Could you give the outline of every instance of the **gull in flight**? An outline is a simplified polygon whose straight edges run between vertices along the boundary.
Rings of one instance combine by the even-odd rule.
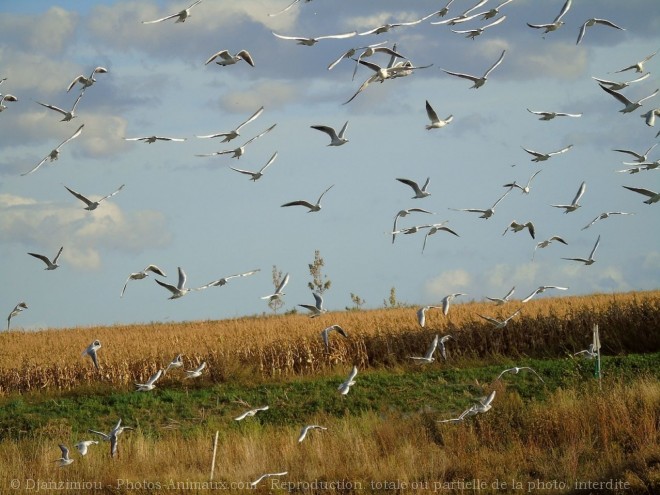
[[[185,22],[188,17],[190,17],[190,9],[195,6],[201,3],[202,0],[197,0],[187,8],[177,13],[158,19],[150,21],[142,21],[143,24],[151,24],[160,22],[175,18],[177,18],[176,23],[181,23]]]
[[[404,26],[410,26],[418,24],[424,20],[423,18],[415,21],[395,23],[386,23],[370,30],[363,32],[357,34],[361,36],[372,34],[382,34],[389,31],[394,28]]]
[[[655,143],[642,154],[634,151],[622,149],[614,149],[613,151],[629,154],[635,157],[635,162],[641,163],[646,161],[650,152],[659,144]]]
[[[440,21],[435,22],[431,22],[432,25],[440,25],[444,24],[453,25],[460,23],[465,22],[477,17],[484,13],[481,13],[470,15],[473,11],[479,8],[485,4],[489,0],[480,0],[477,4],[465,11],[461,14],[455,17],[448,19]],[[424,17],[422,20],[424,20],[436,15],[443,17],[446,15],[449,5],[450,7],[451,2],[445,6],[446,7],[438,11]]]
[[[46,256],[40,254],[32,253],[26,253],[43,261],[46,265],[46,270],[53,270],[59,267],[57,263],[58,259],[61,254],[63,250],[63,245],[59,250],[57,254],[52,261]]]
[[[89,87],[93,85],[96,81],[94,75],[100,73],[106,73],[109,71],[105,68],[100,66],[94,69],[90,75],[91,76],[86,77],[82,74],[78,76],[71,82],[67,88],[67,93],[79,82],[82,86],[82,91]]]
[[[525,303],[527,302],[537,295],[542,293],[549,289],[566,290],[568,290],[568,287],[550,286],[540,286],[535,290],[532,293],[520,302]]]
[[[163,371],[163,374],[166,374],[170,369],[179,368],[183,367],[184,362],[183,364],[182,354],[178,354],[168,365]]]
[[[507,16],[502,16],[490,23],[481,27],[467,30],[455,30],[451,29],[452,32],[459,34],[466,34],[466,38],[470,38],[474,40],[478,36],[482,34],[486,29],[499,24],[505,20]]]
[[[92,342],[83,352],[81,355],[81,357],[89,356],[98,371],[99,368],[97,352],[101,347],[101,342],[97,339]]]
[[[440,350],[440,352],[444,360],[446,361],[447,357],[446,356],[446,350],[445,343],[450,339],[454,339],[452,335],[444,335],[438,342],[438,346]]]
[[[271,301],[275,300],[279,300],[286,294],[282,292],[289,281],[289,274],[287,273],[282,280],[279,285],[276,289],[274,293],[266,296],[261,297],[261,299]]]
[[[579,44],[583,38],[586,32],[586,29],[597,24],[608,26],[620,30],[626,30],[610,21],[605,19],[595,18],[590,18],[583,23],[580,29],[576,44]]]
[[[119,297],[123,297],[125,291],[129,281],[134,280],[140,280],[145,278],[148,276],[148,272],[152,272],[163,277],[166,277],[165,272],[155,265],[150,264],[141,271],[133,273],[131,273],[126,281],[124,286]]]
[[[272,14],[268,14],[269,17],[273,17],[283,13],[287,11],[292,8],[295,4],[299,3],[302,0],[293,0],[293,2],[291,3],[286,7],[282,10]],[[312,0],[303,0],[307,3],[311,1]]]
[[[186,379],[190,379],[195,378],[201,376],[201,375],[203,371],[206,367],[206,362],[202,362],[198,367],[193,370],[184,370],[186,374]]]
[[[503,187],[516,188],[520,189],[521,190],[523,194],[529,194],[530,190],[530,186],[532,181],[541,171],[542,170],[539,170],[532,175],[527,182],[528,183],[524,186],[519,185],[516,181],[515,181],[511,183],[504,184]]]
[[[620,73],[629,70],[634,70],[638,73],[644,73],[644,64],[652,58],[658,53],[658,49],[657,51],[649,55],[642,60],[622,69],[615,71],[615,73]]]
[[[532,372],[540,379],[542,383],[546,383],[544,381],[538,373],[530,367],[514,367],[512,368],[503,370],[500,374],[496,379],[496,380],[500,380],[502,376],[506,373],[518,374],[521,370],[528,370]]]
[[[426,20],[429,18],[434,16],[443,17],[449,12],[449,8],[453,2],[455,0],[449,0],[447,4],[443,8],[428,15],[423,18],[422,19],[422,20]]]
[[[59,462],[59,466],[62,467],[69,465],[75,461],[69,457],[69,449],[63,444],[59,444],[59,448],[60,448],[62,453],[62,457],[61,458],[56,460],[55,462]]]
[[[655,120],[657,116],[660,116],[660,108],[656,108],[648,111],[644,114],[640,116],[645,119],[645,122],[647,126],[652,127],[655,125]]]
[[[42,103],[37,101],[38,104],[44,107],[48,108],[57,112],[63,115],[61,121],[70,121],[77,117],[75,110],[78,104],[84,93],[84,89],[79,95],[75,101],[70,111],[64,110],[56,106]]]
[[[205,65],[207,65],[212,61],[216,60],[216,64],[223,66],[233,65],[242,60],[249,64],[250,66],[255,67],[254,61],[250,54],[247,50],[242,50],[235,54],[237,55],[233,55],[227,50],[223,50],[214,54],[206,60]],[[220,58],[220,61],[215,59]]]
[[[628,186],[621,186],[631,191],[647,196],[649,199],[642,201],[646,204],[650,204],[657,203],[660,199],[660,192],[655,192],[651,190],[643,188],[632,187]]]
[[[558,29],[565,23],[560,19],[567,13],[571,6],[573,0],[567,0],[563,6],[558,16],[551,23],[543,24],[534,24],[526,23],[529,27],[537,29],[544,29],[544,34]]]
[[[299,443],[303,441],[306,437],[309,431],[312,430],[316,429],[321,430],[327,430],[327,427],[325,427],[318,425],[308,425],[304,427],[303,427],[300,434],[298,438]]]
[[[350,387],[356,384],[354,380],[358,372],[357,366],[353,366],[352,370],[347,378],[343,383],[339,385],[338,389],[341,395],[346,395],[350,392]]]
[[[396,180],[402,183],[407,185],[412,188],[415,194],[411,199],[419,199],[424,198],[431,195],[431,193],[427,191],[430,181],[430,177],[427,177],[426,181],[420,189],[418,183],[412,180],[404,178],[396,178]]]
[[[15,96],[10,94],[6,94],[4,95],[0,94],[0,112],[1,112],[7,108],[7,106],[3,104],[5,101],[17,102],[18,98]]]
[[[290,40],[296,40],[298,44],[308,46],[312,46],[322,39],[342,39],[352,37],[358,34],[356,31],[347,33],[306,38],[304,37],[298,37],[286,36],[282,35],[272,32],[273,35],[281,39]]]
[[[439,335],[436,334],[433,340],[429,346],[424,356],[409,356],[409,358],[414,360],[420,364],[429,364],[435,361],[435,359],[433,356],[437,348],[439,340]]]
[[[506,327],[509,321],[517,315],[522,310],[520,308],[504,320],[500,320],[491,317],[478,314],[480,317],[488,321],[493,324],[495,329],[500,329]]]
[[[633,80],[624,82],[618,82],[601,79],[592,76],[592,78],[602,85],[608,86],[610,89],[618,91],[627,87],[631,84],[637,82],[644,80],[650,76],[650,73],[647,73]]]
[[[445,126],[450,123],[453,119],[453,115],[451,114],[444,119],[440,119],[428,101],[426,99],[426,109],[427,115],[431,123],[425,126],[428,131],[435,128],[441,128]]]
[[[235,418],[234,417],[235,421],[240,421],[248,417],[252,417],[256,415],[258,412],[268,410],[269,406],[266,406],[268,405],[256,408],[247,411]]]
[[[533,239],[535,238],[535,231],[533,223],[529,221],[523,224],[517,222],[517,221],[513,220],[507,227],[503,233],[503,236],[510,230],[514,232],[519,232],[527,228],[530,234]]]
[[[93,440],[87,440],[85,441],[81,441],[74,445],[79,452],[81,456],[85,456],[87,454],[88,450],[91,445],[96,445],[100,442]]]
[[[580,230],[585,230],[595,223],[596,222],[600,220],[609,218],[612,215],[632,215],[635,213],[619,212],[603,212],[596,217],[587,225]]]
[[[315,300],[315,305],[301,304],[297,305],[310,311],[309,316],[310,318],[314,318],[319,316],[328,311],[323,306],[323,299],[321,295],[313,291],[313,295]]]
[[[288,474],[288,472],[284,471],[286,472],[272,473],[267,473],[260,476],[257,480],[250,482],[250,484],[251,488],[255,488],[259,482],[263,481],[262,480],[270,477],[281,476]]]
[[[178,282],[176,286],[163,282],[160,280],[156,279],[155,282],[170,291],[172,295],[167,299],[176,299],[185,296],[189,292],[195,290],[201,290],[199,289],[185,288],[185,285],[187,277],[185,273],[181,267],[178,267]]]
[[[459,296],[467,296],[467,294],[463,293],[455,293],[445,296],[442,300],[442,307],[443,313],[445,316],[448,314],[450,302],[455,298]]]
[[[73,135],[61,143],[40,161],[34,168],[27,172],[20,175],[25,176],[31,174],[41,167],[45,162],[49,160],[52,162],[58,159],[60,154],[60,148],[65,144],[74,139],[80,135],[85,124],[82,124]]]
[[[155,143],[157,141],[169,141],[182,142],[186,140],[186,138],[159,137],[159,136],[152,135],[152,136],[141,137],[129,138],[124,138],[124,140],[129,141],[143,141],[144,143],[151,144]]]
[[[213,156],[227,154],[233,154],[232,158],[236,158],[240,159],[241,156],[244,155],[246,146],[255,140],[261,137],[272,130],[277,124],[273,124],[273,125],[264,131],[245,142],[244,144],[232,150],[227,150],[205,154],[200,154],[194,155],[200,157]]]
[[[10,313],[8,316],[7,321],[7,330],[9,330],[10,324],[11,319],[15,316],[19,314],[24,310],[28,308],[27,304],[24,302],[19,302]]]
[[[110,447],[111,457],[115,457],[118,452],[118,438],[121,433],[125,430],[134,430],[134,428],[125,426],[120,426],[122,421],[120,418],[118,422],[108,434],[98,431],[92,430],[88,430],[89,432],[94,433],[101,436],[104,441],[110,441]]]
[[[546,153],[539,152],[528,149],[522,147],[523,150],[535,157],[530,160],[536,162],[545,161],[549,159],[555,155],[561,154],[571,149],[574,146],[571,144],[557,151]]]
[[[149,391],[155,389],[155,382],[160,378],[164,371],[163,369],[159,369],[158,371],[151,376],[147,382],[143,384],[136,383],[134,384],[138,387],[136,391],[140,392],[143,391]]]
[[[375,73],[365,80],[355,93],[345,102],[343,104],[348,104],[370,84],[374,82],[383,82],[387,79],[392,79],[409,75],[415,70],[420,69],[424,69],[432,66],[434,64],[430,64],[425,66],[413,66],[409,61],[399,64],[389,65],[386,67],[381,67],[376,64],[359,59],[359,63],[373,70]],[[395,60],[396,56],[392,56],[391,59]]]
[[[407,216],[413,212],[420,212],[430,214],[434,214],[434,213],[424,209],[418,208],[411,208],[407,209],[401,210],[396,214],[394,221],[392,239],[393,244],[396,236],[397,228],[397,224],[398,218]]]
[[[393,58],[406,58],[395,50],[395,48],[389,49],[391,48],[379,46],[385,43],[381,43],[377,44],[371,45],[363,48],[364,51],[360,54],[356,60],[352,80],[354,80],[360,61],[364,58],[370,57],[377,53],[384,53],[388,54]],[[354,54],[354,53],[350,55],[351,58]]]
[[[527,108],[528,112],[540,116],[539,120],[548,121],[553,119],[557,117],[563,116],[577,118],[581,117],[582,113],[575,114],[569,113],[560,112],[544,111],[534,111]]]
[[[503,305],[509,302],[510,302],[510,298],[511,298],[515,291],[515,286],[502,298],[487,297],[485,298],[489,300],[496,303],[496,305]]]
[[[64,186],[69,192],[77,198],[82,201],[87,205],[84,209],[90,211],[94,210],[99,206],[101,202],[115,195],[122,190],[125,185],[123,183],[117,190],[110,194],[96,201],[91,200],[79,193],[71,189],[66,186]]]
[[[271,157],[267,163],[259,170],[255,172],[251,171],[244,170],[232,167],[229,167],[235,171],[250,176],[250,180],[255,182],[263,176],[266,169],[274,162],[278,155],[276,151]]]
[[[322,197],[335,185],[332,185],[324,191],[319,197],[315,205],[305,200],[299,200],[286,203],[280,206],[282,207],[297,206],[303,206],[308,208],[308,212],[317,212],[321,210],[321,204],[320,204]]]
[[[586,266],[591,265],[595,262],[594,255],[599,245],[600,241],[600,235],[599,235],[594,246],[587,259],[583,258],[563,258],[561,259],[576,261],[584,263]]]
[[[638,108],[642,107],[642,102],[655,96],[660,90],[660,89],[657,89],[650,95],[633,102],[623,95],[617,92],[602,84],[598,84],[602,89],[614,97],[621,103],[625,105],[623,109],[619,110],[619,112],[624,113],[628,113],[632,112]]]
[[[580,355],[584,354],[587,359],[593,359],[597,357],[598,355],[598,349],[596,349],[593,343],[591,343],[588,349],[579,351],[573,354],[574,356],[576,355]]]
[[[264,112],[264,107],[262,106],[251,116],[237,127],[229,132],[222,132],[208,135],[198,136],[195,137],[202,138],[209,138],[224,137],[223,142],[228,142],[234,139],[240,135],[240,129],[260,116]]]
[[[499,9],[511,2],[512,0],[505,0],[505,1],[501,3],[497,6],[479,14],[477,15],[482,15],[482,20],[486,20],[494,17],[499,13]]]
[[[234,278],[249,276],[254,274],[260,271],[260,269],[256,269],[246,272],[232,275],[224,277],[209,283],[196,289],[196,290],[200,290],[212,287],[224,286],[230,280]]]
[[[440,231],[444,231],[454,235],[460,237],[456,232],[449,228],[443,225],[445,223],[437,223],[439,224],[434,224],[422,226],[419,228],[430,228],[425,235],[423,244],[422,253],[424,252],[426,243],[429,236],[435,234]]]
[[[327,146],[341,146],[349,141],[344,137],[348,124],[347,120],[338,135],[334,128],[328,126],[320,125],[313,125],[309,127],[321,131],[325,133],[330,137],[331,141]]]
[[[552,207],[561,208],[565,209],[564,213],[566,214],[572,212],[576,210],[580,207],[579,202],[581,198],[585,192],[586,188],[586,182],[583,181],[580,186],[571,204],[565,205],[551,205]]]
[[[494,389],[487,397],[479,399],[477,403],[472,406],[473,414],[480,413],[484,413],[492,408],[492,403],[496,394]]]
[[[457,209],[449,208],[455,211],[463,211],[477,213],[481,213],[479,218],[488,219],[492,217],[495,213],[495,208],[509,193],[512,190],[510,189],[502,196],[488,209],[477,209],[473,208],[463,209]]]
[[[331,70],[340,62],[345,59],[353,58],[358,50],[365,50],[365,52],[358,57],[371,56],[369,55],[364,55],[369,52],[366,51],[383,45],[387,43],[387,40],[382,42],[362,47],[352,48],[348,50],[337,59],[330,64],[327,69]],[[358,64],[356,63],[354,74],[357,69]]]
[[[420,327],[424,328],[425,327],[426,319],[426,312],[431,309],[441,309],[441,306],[437,306],[429,305],[430,306],[425,306],[420,308],[417,312],[418,324],[419,322]]]
[[[335,324],[328,327],[321,331],[321,336],[323,340],[326,350],[326,352],[329,352],[329,334],[331,331],[335,331],[339,334],[345,338],[349,338],[346,332],[341,326]]]
[[[488,76],[496,67],[500,65],[504,57],[506,50],[503,50],[501,55],[497,61],[484,73],[484,75],[479,77],[461,73],[453,72],[442,69],[445,73],[466,79],[471,80],[474,84],[471,88],[477,89],[485,84],[487,80]]]
[[[536,244],[532,258],[532,262],[534,259],[534,257],[537,249],[542,248],[544,248],[548,246],[554,241],[560,242],[561,243],[565,245],[567,245],[567,243],[564,239],[559,236],[555,235]]]
[[[475,414],[472,409],[473,408],[468,408],[460,414],[457,418],[452,418],[443,420],[439,420],[436,422],[442,423],[446,423],[450,422],[453,423],[457,423],[462,421],[467,417],[471,416]]]

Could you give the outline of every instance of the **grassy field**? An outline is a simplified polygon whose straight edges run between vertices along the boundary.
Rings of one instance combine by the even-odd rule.
[[[180,493],[241,492],[262,474],[287,471],[287,475],[262,481],[255,490],[262,493],[546,493],[657,493],[660,488],[660,292],[545,299],[524,304],[522,313],[504,329],[493,330],[478,314],[500,317],[518,309],[516,302],[503,307],[476,303],[453,305],[448,316],[431,312],[424,330],[418,327],[414,308],[332,313],[314,320],[298,315],[175,324],[160,324],[2,334],[0,344],[0,493]],[[132,381],[142,381],[181,351],[188,369],[205,360],[209,370],[196,380],[184,380],[182,370],[171,370],[150,393],[137,393]],[[109,431],[119,418],[136,430],[122,433],[118,457],[111,459],[107,441],[91,446],[89,455],[81,457],[73,446],[77,441],[95,438],[87,429]],[[421,367],[408,358],[423,353],[435,333],[451,333],[457,340],[447,342],[448,358]],[[573,357],[573,353],[588,346],[596,322],[603,342],[602,383],[594,377],[594,361]],[[456,424],[437,421],[455,417],[491,391],[496,393],[492,409]],[[321,329],[337,322],[349,332],[348,340],[333,334],[329,354],[318,337]],[[96,337],[102,341],[99,373],[79,354]],[[355,384],[345,397],[336,390],[355,363],[359,369]],[[213,435],[219,431],[215,484],[209,485]],[[59,442],[69,446],[74,463],[58,468]],[[496,379],[503,369],[530,365],[543,379],[524,371]],[[311,432],[301,444],[296,439],[305,424],[319,424],[329,429]],[[267,405],[270,409],[239,422],[233,419],[249,408]]]

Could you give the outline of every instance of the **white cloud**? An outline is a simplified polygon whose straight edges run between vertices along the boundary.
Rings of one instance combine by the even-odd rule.
[[[10,15],[4,14],[0,18],[0,31],[5,39],[11,39],[13,43],[12,50],[16,50],[28,52],[38,52],[47,56],[61,53],[73,37],[78,21],[77,13],[67,11],[59,7],[51,7],[48,11],[36,16],[20,15],[14,14]],[[42,77],[46,80],[51,76],[50,72],[43,70]]]
[[[444,272],[427,281],[424,287],[425,293],[425,297],[434,299],[437,298],[443,298],[448,294],[467,287],[472,283],[472,276],[465,270],[458,269]]]

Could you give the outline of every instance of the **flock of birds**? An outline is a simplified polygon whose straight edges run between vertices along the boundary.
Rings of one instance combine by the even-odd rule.
[[[301,37],[272,33],[276,39],[311,47],[324,39],[347,39],[355,36],[378,35],[399,27],[414,26],[432,18],[440,19],[430,24],[455,26],[474,20],[492,20],[487,24],[470,29],[452,31],[473,39],[507,20],[500,10],[514,0],[507,0],[488,10],[481,10],[489,0],[480,0],[477,4],[453,17],[448,16],[454,0],[449,0],[443,8],[414,21],[384,24],[362,32],[353,32],[313,37]],[[348,50],[327,66],[330,71],[346,59],[354,62],[353,79],[361,68],[369,69],[370,75],[344,104],[349,104],[371,85],[409,76],[431,65],[415,66],[395,45],[388,47],[382,42]],[[633,71],[643,75],[628,81],[612,81],[594,77],[600,88],[622,105],[621,114],[634,112],[658,93],[657,89],[651,94],[633,102],[619,91],[650,76],[644,72],[644,64],[653,58],[656,52],[633,64],[614,72]],[[429,236],[442,231],[460,238],[458,233],[441,222],[399,227],[399,220],[413,214],[435,214],[427,209],[415,207],[401,210],[396,213],[392,230],[389,234],[394,244],[397,234],[408,235],[424,232],[423,253]],[[67,87],[67,93],[79,86],[80,91],[70,110],[41,102],[36,103],[60,115],[63,123],[78,117],[76,110],[86,91],[97,82],[96,76],[109,72],[106,68],[98,66],[88,75],[77,75]],[[195,288],[186,287],[186,272],[179,266],[176,286],[155,278],[156,283],[170,293],[170,299],[178,299],[192,292],[225,285],[231,279],[249,276],[261,271],[257,269],[224,277]],[[488,208],[449,208],[456,211],[477,213],[481,219],[489,219],[495,215],[496,208],[515,188],[525,195],[530,194],[532,182],[542,170],[537,170],[523,186],[515,181],[504,184],[505,192]],[[650,161],[649,156],[657,144],[642,152],[623,149],[613,150],[632,156],[635,162],[624,162],[628,167],[620,172],[629,174],[658,169],[660,160]],[[240,50],[234,55],[226,48],[209,56],[204,65],[214,63],[224,67],[243,62],[255,68],[255,60],[248,50]],[[505,62],[506,49],[480,76],[442,69],[448,75],[470,81],[474,90],[484,87],[499,66]],[[420,365],[434,363],[436,351],[447,360],[446,345],[454,337],[435,335],[425,354],[409,358]],[[221,143],[228,143],[241,136],[242,129],[260,117],[264,110],[263,106],[232,130],[196,136],[201,139],[221,139]],[[158,381],[170,370],[184,367],[183,358],[179,353],[167,366],[159,369],[145,383],[135,383],[137,392],[153,392]],[[496,395],[493,390],[455,418],[441,421],[456,423],[491,409]],[[312,129],[325,133],[329,139],[328,146],[337,147],[348,143],[347,120],[339,130],[327,125],[311,125]],[[529,28],[542,30],[544,35],[560,29],[572,6],[572,0],[566,0],[557,16],[549,23],[527,23]],[[37,172],[45,163],[59,160],[63,147],[81,135],[84,129],[83,123],[74,133],[46,155],[38,164],[21,175],[26,176]],[[395,180],[411,189],[414,201],[430,197],[430,177],[419,181],[398,176]],[[276,128],[275,123],[235,148],[195,156],[202,157],[226,155],[239,159],[245,154],[247,145]],[[447,295],[440,306],[424,306],[417,311],[418,325],[424,329],[429,310],[440,309],[446,317],[452,300],[466,294],[458,292]],[[65,186],[66,190],[85,205],[85,210],[92,211],[124,189],[124,183],[113,192],[96,200]],[[110,453],[113,458],[118,453],[118,437],[123,431],[134,429],[121,425],[121,419],[108,433],[89,430],[110,443]],[[450,125],[455,117],[450,114],[442,120],[426,99],[427,130],[435,131]],[[576,44],[582,43],[589,28],[598,25],[621,31],[626,30],[608,19],[590,18],[580,26]],[[123,298],[129,282],[145,279],[151,274],[166,278],[165,272],[153,263],[140,270],[129,275],[120,293]],[[176,13],[141,23],[152,24],[173,20],[177,23],[185,23],[191,15],[191,10],[203,2],[198,0],[186,8]],[[281,207],[302,206],[312,213],[320,211],[322,198],[333,188],[334,184],[323,190],[316,201],[298,200],[283,203]],[[573,149],[572,144],[555,151],[546,152],[523,148],[535,163],[544,162]],[[570,203],[550,205],[568,214],[579,209],[587,187],[584,180]],[[231,167],[233,171],[246,176],[252,181],[260,180],[279,155],[275,151],[263,167],[255,171]],[[532,221],[520,222],[512,220],[501,235],[526,231],[535,240],[536,230]],[[313,292],[314,304],[299,304],[314,319],[326,313],[321,293]],[[580,118],[582,113],[531,110],[527,111],[545,121],[561,117]],[[660,202],[660,193],[649,189],[623,185],[626,189],[644,196],[644,203],[649,204]],[[334,332],[348,339],[348,333],[338,325],[329,325],[320,332],[326,351],[330,351],[330,334]],[[477,315],[501,330],[523,310],[521,306],[506,318]],[[123,139],[151,144],[161,141],[182,142],[185,138],[150,135]],[[63,245],[52,259],[45,255],[31,252],[27,254],[44,262],[46,270],[55,270],[63,250]],[[273,292],[260,298],[269,302],[282,299],[285,295],[283,291],[290,279],[288,272]],[[344,397],[356,383],[358,368],[353,366],[347,378],[337,388]],[[561,259],[592,265],[596,260],[594,256],[600,243],[599,234],[588,257],[565,257]],[[100,340],[95,340],[83,352],[99,370],[98,352],[101,348]],[[568,287],[542,285],[521,300],[522,304],[549,289],[567,291]],[[532,258],[538,249],[545,248],[556,242],[569,245],[560,235],[554,235],[537,243]],[[586,230],[599,221],[614,215],[630,215],[634,213],[614,211],[601,213],[581,230]],[[505,296],[486,298],[499,306],[510,303],[515,290],[514,286]],[[85,456],[91,446],[100,443],[95,440],[84,440],[75,445],[81,456]],[[514,367],[502,371],[497,378],[523,371],[531,371],[543,382],[541,376],[529,367]],[[192,379],[201,376],[207,365],[203,361],[197,368],[185,371],[185,379]],[[19,302],[6,318],[8,330],[12,319],[28,307],[25,302]],[[61,443],[62,456],[58,461],[63,468],[73,462],[67,447]],[[643,115],[646,126],[653,126],[660,109],[654,108]],[[322,425],[306,425],[300,432],[297,442],[302,442],[310,430],[327,430]],[[13,94],[0,94],[0,112],[8,108],[6,103],[19,101]],[[268,406],[250,409],[234,419],[240,421],[267,410]],[[594,359],[598,350],[593,346],[575,354]],[[365,60],[380,55],[389,56],[389,63],[381,65]],[[274,17],[286,13],[302,0],[295,0],[285,8],[269,15]],[[254,486],[264,478],[288,474],[280,472],[265,474],[254,482]]]

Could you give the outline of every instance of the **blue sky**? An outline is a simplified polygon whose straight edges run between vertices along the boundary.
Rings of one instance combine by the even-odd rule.
[[[307,265],[320,249],[332,287],[325,293],[325,306],[336,311],[351,305],[350,292],[361,296],[368,308],[381,307],[393,286],[401,303],[436,304],[448,293],[465,292],[465,301],[504,296],[513,285],[520,300],[541,284],[570,287],[563,295],[657,289],[660,281],[658,208],[621,185],[659,190],[658,172],[618,173],[632,157],[612,149],[644,151],[657,142],[658,127],[648,127],[640,115],[660,105],[660,94],[629,115],[620,113],[621,104],[599,88],[591,76],[625,82],[640,76],[632,71],[613,73],[660,49],[660,14],[652,0],[588,2],[574,0],[561,28],[546,35],[525,25],[552,22],[565,2],[515,0],[500,9],[506,19],[473,40],[451,31],[485,25],[480,17],[458,26],[430,25],[439,17],[382,34],[323,40],[309,48],[271,34],[311,37],[372,29],[382,24],[416,20],[443,7],[446,2],[377,0],[301,2],[275,18],[288,1],[202,1],[184,23],[141,24],[185,9],[188,1],[99,2],[14,2],[2,9],[0,35],[0,92],[18,96],[0,115],[0,275],[0,300],[6,314],[21,300],[30,307],[12,321],[12,328],[46,328],[141,322],[219,319],[271,312],[260,297],[272,293],[271,266],[290,274],[283,311],[312,302]],[[354,62],[345,59],[329,72],[326,67],[348,49],[385,41],[418,66],[433,64],[408,76],[370,85],[349,104],[343,104],[373,72],[361,65],[352,81]],[[259,268],[259,273],[174,300],[151,277],[130,283],[123,298],[118,297],[128,275],[154,263],[167,272],[166,282],[175,283],[179,265],[188,273],[188,287],[197,287],[222,277]],[[460,237],[440,232],[430,237],[422,254],[424,232],[398,236],[393,245],[390,234],[396,212],[413,206],[434,212],[399,219],[399,228],[445,221]],[[98,66],[108,68],[85,93],[70,123],[36,101],[70,108],[78,92],[65,90],[74,77]],[[646,62],[649,77],[621,91],[631,100],[648,96],[659,86],[660,55]],[[506,190],[502,185],[513,180],[523,184],[538,169],[529,196],[513,189],[488,221],[458,208],[489,208]],[[203,63],[221,49],[250,51],[256,67],[241,63],[225,67]],[[233,129],[263,105],[264,112],[229,143],[194,137]],[[83,134],[63,147],[59,159],[26,176],[21,176],[84,123]],[[124,189],[91,213],[62,186],[99,198],[123,185]],[[328,148],[329,137],[309,126],[320,124],[339,128],[348,120],[347,145]],[[481,75],[504,51],[506,57],[481,88],[441,70]],[[425,99],[444,117],[452,113],[454,120],[445,128],[426,131]],[[235,148],[275,123],[275,129],[249,145],[243,157],[194,155]],[[280,208],[286,201],[315,199],[332,184],[317,214],[300,207]],[[580,25],[590,17],[607,18],[626,31],[595,25],[576,46]],[[412,190],[397,179],[430,180],[428,198],[411,200]],[[257,183],[228,167],[259,170],[277,150],[279,156]],[[549,205],[569,203],[584,180],[587,188],[578,210],[567,214]],[[185,142],[130,143],[122,138],[153,135],[186,138]],[[536,164],[522,147],[548,153],[572,144],[570,151]],[[502,234],[512,220],[535,223],[536,240],[524,232]],[[58,270],[50,271],[27,251],[54,256],[64,246]],[[526,109],[584,114],[541,122]],[[599,234],[602,240],[590,267],[561,258],[588,256]],[[554,244],[533,254],[536,242],[559,234],[569,245]],[[447,18],[461,14],[477,1],[454,0]],[[582,231],[597,215],[608,210],[635,213],[602,220]],[[367,60],[385,66],[390,58],[378,53]],[[648,154],[651,161],[660,159],[659,147]],[[479,12],[499,4],[490,0]]]

